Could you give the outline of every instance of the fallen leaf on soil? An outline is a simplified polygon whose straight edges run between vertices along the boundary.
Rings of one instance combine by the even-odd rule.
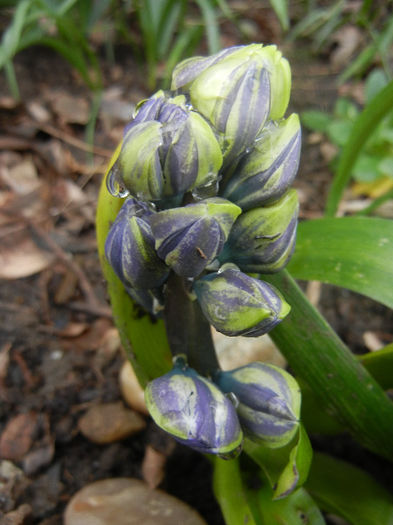
[[[333,34],[331,38],[332,41],[336,46],[330,55],[330,63],[336,68],[340,68],[346,65],[354,53],[358,50],[363,38],[363,34],[361,30],[355,26],[347,24],[342,27]]]
[[[119,376],[119,382],[122,395],[124,399],[130,407],[144,414],[149,414],[145,403],[144,392],[142,388],[139,383],[134,371],[128,360],[123,365],[120,371]]]
[[[51,104],[55,113],[57,113],[60,119],[65,123],[86,124],[89,118],[89,104],[85,98],[74,96],[61,91],[51,93]]]
[[[15,460],[17,461],[22,459],[30,449],[32,445],[36,431],[38,417],[36,412],[28,412],[17,415],[8,422],[3,431],[0,438],[0,457],[4,459]]]
[[[100,444],[105,444],[124,439],[144,429],[146,425],[145,421],[139,414],[124,407],[122,402],[99,404],[92,407],[79,419],[78,425],[81,432],[86,438],[93,442]]]
[[[207,525],[196,511],[178,499],[159,490],[151,489],[142,481],[129,478],[116,478],[99,481],[83,487],[70,501],[65,512],[64,525],[172,525],[176,524],[187,525]]]
[[[2,519],[1,524],[4,525],[23,525],[25,522],[25,518],[31,514],[32,510],[31,506],[27,504],[21,504],[17,509],[10,512],[5,515]]]
[[[54,261],[54,255],[39,248],[31,238],[27,237],[15,245],[10,245],[3,247],[0,253],[0,279],[17,279],[30,276],[43,270],[49,266]]]
[[[0,460],[0,482],[1,504],[1,510],[4,512],[8,512],[14,509],[16,505],[16,501],[19,500],[21,495],[30,484],[31,482],[20,468],[16,467],[11,461],[4,460]]]
[[[27,156],[21,157],[21,161],[10,167],[2,171],[2,178],[9,188],[10,188],[16,193],[20,195],[26,195],[36,190],[41,186],[41,182],[38,176],[35,165],[31,157],[26,155]]]

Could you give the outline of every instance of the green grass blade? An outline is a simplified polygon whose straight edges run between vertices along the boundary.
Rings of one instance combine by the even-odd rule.
[[[359,154],[377,126],[380,122],[393,109],[393,79],[389,84],[377,94],[359,115],[355,122],[350,136],[346,144],[342,149],[336,173],[332,182],[328,197],[326,209],[326,215],[331,217],[335,215],[341,198],[345,188],[350,180],[353,168]]]
[[[142,314],[125,290],[122,284],[113,271],[106,259],[104,250],[105,242],[110,226],[114,221],[124,200],[111,196],[107,190],[104,178],[101,188],[97,208],[96,227],[98,248],[102,270],[106,279],[115,323],[118,329],[122,343],[141,385],[145,386],[147,382],[169,371],[172,365],[172,357],[170,352],[163,321],[150,318],[148,314]],[[108,168],[108,174],[120,151],[120,145],[113,156]]]
[[[286,31],[289,29],[289,23],[288,4],[287,0],[270,0],[270,4],[276,15],[278,19],[283,30]]]
[[[296,248],[293,257],[288,266],[289,271],[295,278],[309,280],[317,280],[346,288],[369,297],[393,309],[393,221],[388,219],[361,217],[345,217],[343,218],[326,218],[306,221],[299,224]]]
[[[180,17],[182,13],[182,4],[177,0],[167,1],[161,15],[158,31],[157,40],[160,43],[157,51],[160,59],[166,57],[176,30],[180,23],[181,22]]]
[[[31,0],[24,0],[19,2],[15,10],[13,18],[11,23],[3,35],[0,50],[0,70],[8,62],[11,60],[18,50],[20,40],[25,23],[27,15],[32,3]]]
[[[221,49],[220,34],[218,22],[214,7],[212,3],[208,0],[195,0],[201,10],[206,30],[209,53],[212,54],[217,53]]]
[[[335,416],[353,436],[357,440],[376,453],[393,460],[393,405],[383,390],[351,352],[325,320],[311,304],[286,270],[272,275],[263,275],[262,278],[276,286],[282,293],[291,306],[291,311],[287,318],[275,328],[269,334],[287,359],[296,376],[308,383],[318,401],[320,408]]]
[[[316,453],[314,459],[306,486],[309,492],[323,510],[341,516],[353,525],[393,525],[393,499],[390,493],[388,492],[364,471],[346,462],[321,453]]]

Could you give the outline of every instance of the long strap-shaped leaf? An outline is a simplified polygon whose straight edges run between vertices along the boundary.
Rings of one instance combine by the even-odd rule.
[[[115,323],[119,331],[122,343],[132,364],[136,374],[142,386],[152,379],[166,373],[171,367],[171,356],[166,335],[164,324],[162,320],[152,320],[148,314],[144,314],[135,304],[125,290],[121,282],[114,273],[106,259],[104,250],[106,238],[110,227],[123,203],[123,199],[115,198],[108,192],[104,179],[101,189],[98,202],[96,226],[97,230],[97,238],[100,261],[107,284]],[[108,174],[120,151],[120,145],[113,156],[108,168]]]
[[[262,277],[277,287],[282,292],[292,308],[289,316],[269,334],[285,356],[296,374],[309,384],[320,403],[328,412],[337,416],[348,430],[353,434],[354,438],[373,451],[393,460],[393,404],[378,384],[350,351],[324,319],[310,303],[287,271],[272,275]]]
[[[323,510],[340,515],[354,525],[393,525],[393,496],[364,471],[346,462],[321,453],[316,453],[314,459],[306,487]]]
[[[335,215],[340,199],[345,188],[350,179],[353,167],[358,156],[366,142],[378,124],[393,108],[393,79],[388,85],[377,94],[357,118],[354,124],[353,129],[348,141],[342,150],[337,170],[331,186],[328,198],[326,210],[326,215],[331,217]]]
[[[388,219],[357,217],[346,217],[344,218],[328,218],[306,221],[299,224],[296,249],[288,268],[290,272],[295,278],[309,280],[317,280],[347,288],[372,298],[388,306],[393,308],[393,221]]]

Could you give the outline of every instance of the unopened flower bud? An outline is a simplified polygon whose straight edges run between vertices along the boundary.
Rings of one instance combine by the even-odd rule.
[[[200,202],[177,208],[162,211],[150,216],[149,220],[155,241],[155,246],[159,257],[179,275],[186,277],[196,277],[218,256],[229,234],[230,229],[241,211],[239,207],[224,199],[218,198],[211,198]]]
[[[108,234],[105,245],[105,253],[108,260],[117,275],[123,283],[134,288],[150,289],[160,286],[168,276],[169,270],[157,255],[154,248],[154,239],[147,218],[153,213],[146,205],[131,198],[126,201],[119,213]]]
[[[259,362],[255,362],[231,371],[219,371],[215,377],[215,381],[223,392],[232,392],[239,401],[237,411],[242,428],[246,436],[253,440],[274,448],[284,446],[292,439],[298,428],[301,398],[299,386],[294,378],[284,370],[276,366]]]
[[[241,214],[232,228],[227,242],[220,256],[220,262],[230,261],[238,265],[240,269],[246,272],[271,273],[279,271],[288,263],[293,251],[295,243],[298,212],[299,207],[297,193],[293,188],[277,201],[268,206],[253,209]]]
[[[203,117],[188,107],[184,94],[170,98],[161,91],[141,104],[134,119],[125,129],[121,151],[108,180],[108,187],[114,194],[117,185],[133,195],[143,200],[156,200],[181,194],[191,189],[211,183],[215,180],[222,163],[222,154],[213,130]]]
[[[217,273],[210,273],[194,282],[194,290],[203,312],[208,321],[212,324],[217,331],[229,336],[236,336],[240,335],[255,337],[266,333],[283,320],[290,310],[290,306],[286,302],[280,293],[272,285],[249,276],[239,270],[229,268]]]
[[[172,89],[180,89],[189,93],[192,105],[214,125],[221,135],[221,141],[226,165],[243,152],[256,137],[268,118],[279,119],[284,115],[289,100],[291,79],[289,65],[275,46],[263,46],[259,44],[230,48],[211,57],[195,59],[179,64],[173,74]]]
[[[265,127],[248,154],[242,158],[224,188],[221,194],[246,210],[275,200],[285,193],[292,183],[296,175],[299,164],[301,140],[301,132],[299,119],[296,114],[292,114],[289,118],[278,123],[271,122]]]
[[[174,437],[177,441],[203,453],[216,454],[223,456],[231,456],[240,452],[243,436],[234,405],[219,389],[214,383],[199,375],[196,371],[184,364],[182,360],[178,359],[172,371],[154,380],[147,385],[145,392],[145,398],[148,409],[156,424]]]

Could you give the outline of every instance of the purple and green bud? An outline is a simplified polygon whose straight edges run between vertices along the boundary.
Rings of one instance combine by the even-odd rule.
[[[221,193],[222,196],[231,200],[246,210],[259,206],[277,199],[287,191],[295,178],[299,165],[301,141],[301,131],[299,119],[297,114],[292,114],[289,118],[278,123],[270,122],[265,127],[260,135],[256,140],[251,151],[242,158]]]
[[[161,286],[169,274],[169,270],[156,253],[154,246],[155,242],[148,220],[154,213],[147,205],[130,197],[124,204],[110,230],[105,243],[105,250],[106,258],[121,281],[129,287],[136,289],[148,289]]]
[[[161,91],[139,105],[135,118],[125,129],[121,151],[108,179],[108,187],[112,194],[126,192],[142,200],[154,201],[181,194],[189,190],[212,183],[217,179],[217,174],[222,164],[222,154],[216,137],[211,127],[202,116],[187,105],[185,96],[181,95],[171,98]]]
[[[145,389],[145,398],[148,409],[153,419],[159,427],[170,434],[179,442],[203,453],[216,454],[225,457],[233,457],[241,451],[243,436],[235,408],[229,398],[223,394],[214,383],[201,376],[193,369],[188,367],[183,360],[178,358],[172,371],[150,382]]]
[[[227,242],[219,258],[222,263],[233,262],[242,270],[246,272],[273,273],[281,270],[289,261],[295,245],[298,213],[299,207],[297,193],[293,188],[277,201],[268,206],[252,209],[240,215],[232,228]]]
[[[270,447],[277,448],[286,445],[294,436],[298,428],[300,413],[301,396],[299,387],[295,379],[284,370],[276,366],[259,362],[255,362],[231,371],[219,371],[215,377],[215,382],[223,392],[232,392],[238,400],[237,412],[244,434],[251,439]]]
[[[211,198],[182,207],[162,211],[150,216],[149,221],[155,241],[155,246],[158,256],[179,275],[185,277],[196,277],[219,255],[228,236],[231,228],[236,219],[241,212],[240,208],[227,200],[219,198]]]
[[[289,65],[275,46],[263,46],[259,44],[230,48],[210,57],[192,59],[181,63],[175,68],[172,79],[172,89],[177,89],[189,93],[191,104],[219,131],[224,157],[224,164],[227,165],[250,147],[268,119],[278,119],[283,117],[289,101],[291,78]]]
[[[236,269],[229,268],[215,273],[210,273],[194,282],[194,290],[204,315],[217,331],[229,336],[236,336],[240,335],[254,337],[267,333],[285,318],[290,311],[290,307],[278,290],[271,285],[252,277]]]

